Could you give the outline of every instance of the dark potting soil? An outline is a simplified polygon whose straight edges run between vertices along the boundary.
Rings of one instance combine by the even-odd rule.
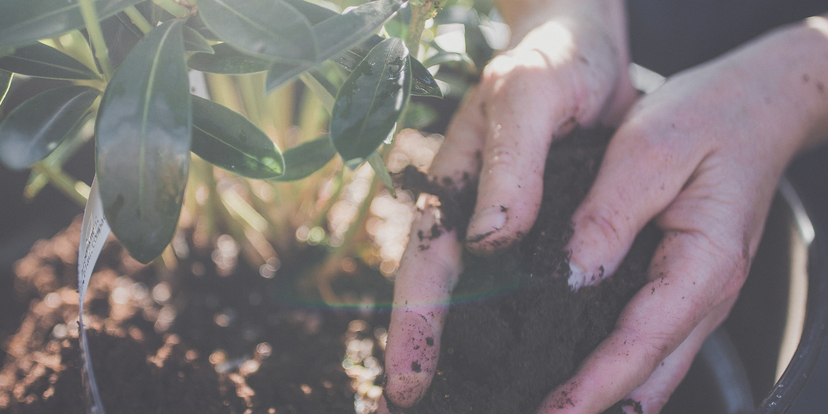
[[[379,381],[387,313],[372,310],[336,309],[311,301],[303,301],[293,286],[302,271],[286,259],[280,269],[267,277],[239,262],[232,273],[221,273],[215,265],[210,249],[191,248],[172,270],[140,265],[129,257],[117,243],[107,243],[87,291],[89,316],[87,320],[92,358],[107,414],[217,413],[342,414],[367,413],[380,395]],[[77,331],[76,261],[80,219],[52,239],[39,241],[25,258],[16,263],[15,300],[30,305],[14,335],[0,340],[7,354],[0,370],[0,414],[86,414]],[[372,286],[374,300],[390,300],[390,286],[378,272],[363,268],[343,277],[348,280],[338,295],[368,294],[359,285]],[[295,253],[296,263],[315,263],[314,252],[309,248]]]
[[[639,235],[626,258],[613,276],[599,284],[573,292],[566,282],[569,275],[568,253],[564,248],[572,234],[570,219],[594,180],[612,131],[599,128],[590,130],[578,129],[551,147],[545,168],[543,199],[539,216],[533,228],[516,248],[493,257],[477,257],[467,252],[464,257],[464,271],[454,292],[450,310],[443,333],[439,365],[430,389],[418,405],[406,413],[423,414],[475,414],[534,413],[548,393],[573,375],[580,362],[610,333],[623,307],[646,282],[646,270],[662,234],[650,225]],[[412,182],[417,189],[441,195],[441,203],[468,215],[476,194],[448,194],[443,183],[424,183],[421,178]],[[621,412],[622,405],[636,409],[636,401],[623,401],[606,412]],[[466,222],[447,224],[464,229]]]

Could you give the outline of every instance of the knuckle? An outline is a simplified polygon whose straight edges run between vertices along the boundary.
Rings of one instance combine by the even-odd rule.
[[[518,160],[521,159],[520,155],[516,153],[516,149],[506,140],[502,139],[496,139],[486,150],[484,157],[483,163],[487,171],[490,170],[503,170],[510,171],[513,167],[517,165]]]
[[[589,240],[590,243],[601,243],[613,250],[623,247],[631,231],[629,221],[620,211],[604,203],[599,203],[591,205],[575,219],[579,227],[586,228],[588,232],[593,233],[594,240]]]

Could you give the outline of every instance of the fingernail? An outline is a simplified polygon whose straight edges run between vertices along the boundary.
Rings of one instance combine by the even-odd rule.
[[[386,394],[393,404],[403,407],[410,407],[420,399],[430,384],[439,354],[438,340],[430,325],[423,316],[414,312],[405,311],[391,316],[394,327],[394,334],[389,336],[386,351],[386,361],[387,379]]]
[[[570,260],[570,267],[571,273],[568,282],[573,291],[577,290],[585,286],[593,286],[599,283],[609,275],[605,270],[604,266],[600,266],[597,272],[587,272],[580,266]]]
[[[587,281],[587,274],[581,267],[571,261],[569,265],[571,273],[568,279],[568,284],[573,291],[575,291],[586,285]]]
[[[500,229],[505,225],[507,218],[507,208],[503,206],[498,205],[488,207],[475,213],[471,219],[468,229],[466,241],[475,242],[481,240],[490,234]]]

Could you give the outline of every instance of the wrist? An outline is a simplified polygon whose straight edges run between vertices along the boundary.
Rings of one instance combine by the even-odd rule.
[[[511,45],[515,45],[533,29],[546,23],[555,20],[572,27],[573,31],[577,31],[577,26],[585,25],[601,28],[606,31],[607,35],[617,40],[626,49],[627,32],[626,27],[626,8],[623,0],[494,0],[505,23],[510,27],[512,34]]]

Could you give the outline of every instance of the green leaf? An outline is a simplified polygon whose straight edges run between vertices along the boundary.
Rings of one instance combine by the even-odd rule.
[[[40,43],[18,48],[11,54],[0,58],[0,69],[20,74],[45,78],[81,80],[101,79],[99,75],[80,62],[56,49]]]
[[[470,59],[466,54],[454,52],[442,51],[428,58],[423,62],[423,66],[428,68],[445,63],[452,63],[456,62],[473,63]]]
[[[219,104],[196,96],[192,96],[193,114],[193,122],[192,151],[203,159],[219,167],[245,177],[263,179],[278,177],[284,173],[284,158],[274,143],[264,132],[242,115]]]
[[[394,198],[396,198],[396,192],[392,179],[388,170],[381,156],[378,152],[374,152],[369,156],[367,160],[371,167]]]
[[[191,136],[192,115],[187,72],[184,56],[182,21],[167,21],[147,33],[133,49],[110,82],[104,94],[96,122],[96,170],[106,216],[117,238],[132,256],[142,263],[147,263],[162,253],[174,235],[187,182]]]
[[[442,93],[433,77],[423,65],[417,60],[412,58],[411,62],[412,76],[412,95],[443,98]],[[355,46],[333,59],[333,60],[344,68],[346,72],[350,74],[363,59],[367,56],[371,49],[385,39],[375,35],[370,37],[360,44]]]
[[[333,59],[337,63],[341,65],[346,71],[349,74],[355,69],[375,46],[385,39],[377,35],[373,35],[361,43],[351,48],[342,54]]]
[[[368,3],[340,15],[323,7],[299,0],[286,0],[306,17],[314,25],[312,30],[319,46],[319,50],[314,63],[318,64],[329,59],[342,59],[351,71],[368,53],[374,46],[384,39],[371,34],[377,29],[401,7],[403,0],[380,0]],[[276,62],[269,72],[265,91],[270,92],[313,66],[306,62]]]
[[[443,96],[439,86],[431,74],[422,63],[413,57],[409,57],[411,67],[412,83],[412,87],[411,94],[417,96],[434,97],[442,99]]]
[[[0,3],[0,47],[30,44],[40,39],[56,37],[68,31],[85,27],[80,11],[80,5],[78,0],[7,0]],[[95,3],[98,19],[105,19],[143,0],[97,0]]]
[[[311,68],[313,65],[307,62],[290,62],[278,61],[273,63],[268,72],[266,80],[266,93],[270,92]]]
[[[329,128],[332,141],[348,167],[353,169],[367,159],[391,133],[409,97],[411,88],[411,72],[407,49],[401,39],[392,38],[385,40],[372,49],[368,55],[355,69],[340,89],[336,99]]]
[[[7,167],[17,170],[26,168],[48,156],[69,134],[84,116],[100,93],[97,89],[85,86],[67,86],[45,91],[27,100],[12,111],[0,125],[0,159]]]
[[[318,62],[329,59],[341,53],[371,36],[373,32],[383,25],[403,4],[403,0],[377,0],[362,5],[343,14],[326,19],[313,27],[313,31],[319,45]]]
[[[214,53],[213,49],[206,39],[196,30],[187,26],[183,26],[183,31],[184,47],[186,52],[198,52],[210,54]]]
[[[285,2],[289,4],[306,17],[311,24],[315,25],[331,17],[339,15],[337,12],[316,4],[311,3],[303,0],[285,0]]]
[[[200,14],[196,14],[187,19],[185,26],[189,27],[195,30],[200,34],[206,39],[210,41],[220,41],[221,39],[217,36],[211,30],[207,28],[202,19]]]
[[[309,21],[291,5],[281,0],[261,1],[239,0],[199,0],[198,5],[201,17],[206,26],[223,40],[244,51],[257,55],[265,55],[275,59],[311,61],[316,59],[318,47]]]
[[[286,150],[283,155],[285,162],[285,174],[274,179],[274,181],[295,181],[306,177],[317,171],[326,165],[336,154],[336,150],[329,136],[326,135],[308,142],[303,143],[293,148]]]
[[[273,64],[272,62],[243,52],[225,43],[212,45],[213,54],[199,53],[195,54],[188,59],[187,63],[190,68],[204,72],[223,74],[244,74],[262,72],[267,71],[269,67]]]
[[[12,73],[0,70],[0,104],[1,106],[7,94],[10,87],[13,76]]]

